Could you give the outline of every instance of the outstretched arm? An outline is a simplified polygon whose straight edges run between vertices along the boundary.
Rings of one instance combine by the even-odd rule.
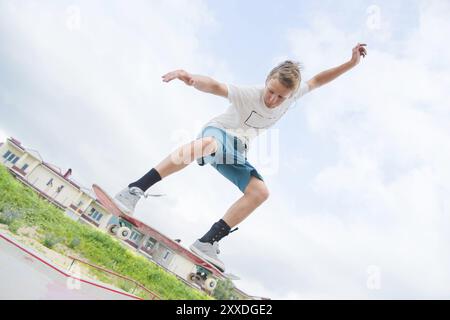
[[[213,94],[227,98],[228,96],[228,90],[226,85],[215,80],[209,77],[200,75],[193,75],[189,73],[184,70],[176,70],[166,74],[162,77],[164,82],[169,82],[175,79],[178,79],[184,82],[187,86],[192,86],[200,91]]]
[[[344,73],[348,71],[360,63],[361,56],[365,57],[367,55],[366,44],[362,44],[358,43],[357,46],[352,49],[352,58],[347,62],[339,66],[322,72],[318,74],[311,79],[307,81],[311,91],[312,90],[328,83],[334,80],[338,77]]]

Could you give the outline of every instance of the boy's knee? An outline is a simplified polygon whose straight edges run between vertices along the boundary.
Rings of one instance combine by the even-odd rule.
[[[256,184],[249,184],[249,185],[244,193],[248,196],[252,197],[256,201],[259,203],[263,203],[264,202],[269,198],[270,194],[269,190],[268,189],[262,181],[258,180],[259,182]]]
[[[202,148],[202,152],[204,155],[207,154],[211,154],[217,151],[217,142],[215,138],[213,137],[205,137],[200,140],[201,142]]]
[[[216,139],[213,137],[206,137],[195,140],[191,144],[191,151],[193,158],[198,160],[203,158],[201,157],[208,156],[214,154],[217,150],[218,149],[218,145]],[[204,165],[200,162],[199,163],[200,165]]]
[[[266,201],[269,197],[270,194],[268,189],[269,188],[266,187],[262,188],[259,192],[259,198],[261,202],[262,202]]]

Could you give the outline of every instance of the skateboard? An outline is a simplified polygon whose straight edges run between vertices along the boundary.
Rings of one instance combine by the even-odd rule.
[[[100,186],[93,184],[92,188],[96,196],[98,201],[107,211],[113,215],[108,224],[106,229],[108,233],[124,241],[129,240],[133,229],[135,229],[143,234],[149,235],[154,239],[174,251],[181,255],[186,256],[195,264],[195,270],[188,275],[188,280],[198,285],[203,289],[209,292],[213,291],[217,285],[217,279],[223,279],[228,278],[221,270],[198,255],[180,245],[180,244],[139,220],[131,216],[124,213],[115,203],[109,194],[103,190]]]

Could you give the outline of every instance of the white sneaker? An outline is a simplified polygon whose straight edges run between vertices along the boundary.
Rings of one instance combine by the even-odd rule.
[[[219,245],[218,241],[213,243],[214,244],[199,242],[201,241],[197,240],[190,246],[190,250],[192,251],[204,259],[212,264],[216,267],[222,272],[226,271],[225,270],[225,267],[223,262],[218,258],[218,254],[220,254]]]
[[[134,213],[136,205],[140,198],[145,195],[143,190],[137,187],[127,187],[121,191],[115,196],[113,200],[116,205],[126,214],[132,216]]]

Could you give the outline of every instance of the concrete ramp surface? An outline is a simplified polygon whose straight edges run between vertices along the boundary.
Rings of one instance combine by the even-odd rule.
[[[11,237],[0,231],[0,299],[5,300],[134,300],[139,298],[114,287],[88,279],[70,274],[64,269],[54,264],[49,260],[42,256],[34,250],[24,246]]]

